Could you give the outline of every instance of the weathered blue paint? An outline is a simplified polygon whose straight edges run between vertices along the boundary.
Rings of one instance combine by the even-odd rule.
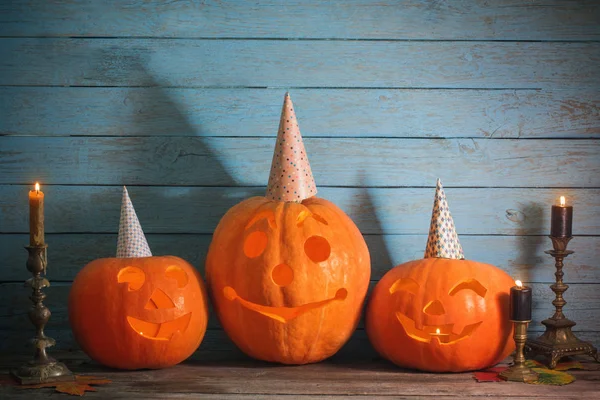
[[[305,138],[305,144],[317,186],[372,186],[376,187],[431,186],[439,176],[446,186],[481,187],[600,187],[600,142],[596,140],[539,140],[441,139]],[[146,185],[265,186],[269,172],[275,138],[121,137],[12,137],[0,137],[0,174],[4,183],[26,183],[38,180],[48,184]]]
[[[573,234],[578,235],[600,235],[600,224],[598,220],[600,213],[600,189],[461,188],[445,187],[458,231],[462,234],[490,235],[548,235],[550,230],[550,205],[556,202],[560,194],[565,195],[570,203],[575,205]],[[148,233],[212,233],[221,217],[231,206],[248,197],[265,193],[264,188],[166,187],[130,186],[128,189],[144,231]],[[427,234],[433,201],[434,188],[336,188],[326,187],[320,189],[318,195],[334,202],[352,218],[364,234]],[[80,232],[117,233],[118,226],[121,186],[71,186],[44,186],[46,197],[46,231],[57,233]],[[31,186],[11,185],[0,187],[0,219],[3,232],[28,232],[27,192]],[[421,252],[421,246],[417,249],[402,249],[407,252]]]
[[[235,87],[269,87],[292,88],[302,87],[437,88],[538,89],[587,89],[600,85],[600,42],[442,42],[436,41],[414,42],[380,41],[246,40],[205,40],[32,38],[1,38],[0,43],[0,85],[118,86]]]
[[[354,89],[294,89],[291,93],[304,137],[387,137],[424,138],[437,137],[530,138],[600,138],[600,90],[468,90]],[[230,89],[160,88],[16,87],[0,87],[0,135],[69,136],[261,136],[274,138],[281,109],[282,89]]]
[[[461,0],[444,1],[418,0],[381,1],[361,0],[328,1],[316,0],[224,1],[211,0],[193,1],[136,0],[112,2],[89,0],[75,2],[38,0],[14,0],[0,5],[3,22],[0,26],[0,36],[50,36],[137,37],[236,38],[256,37],[261,38],[418,39],[467,40],[592,40],[600,38],[600,6],[595,1],[555,0],[544,0],[542,5],[536,0],[505,0],[501,1]]]

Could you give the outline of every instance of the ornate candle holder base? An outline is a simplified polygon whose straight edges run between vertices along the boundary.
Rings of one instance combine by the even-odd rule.
[[[32,273],[33,277],[27,280],[25,285],[32,288],[32,294],[30,298],[33,304],[28,313],[30,319],[36,329],[36,335],[32,340],[36,350],[33,360],[15,370],[11,371],[11,375],[18,380],[20,384],[32,384],[62,381],[73,381],[75,378],[71,371],[62,363],[47,355],[46,348],[53,346],[55,344],[55,340],[44,335],[44,328],[51,315],[50,310],[42,303],[46,296],[41,289],[51,286],[47,278],[41,276],[41,272],[45,272],[47,261],[46,255],[47,245],[30,246],[26,247],[29,253],[27,264],[27,269]]]
[[[582,341],[575,336],[571,329],[577,323],[566,318],[562,311],[563,307],[567,304],[563,297],[563,293],[570,287],[563,282],[563,260],[569,255],[575,253],[566,249],[568,244],[572,237],[556,237],[550,236],[554,249],[546,252],[555,258],[556,274],[555,272],[556,283],[549,286],[556,295],[552,303],[555,307],[555,314],[541,323],[546,326],[546,331],[539,338],[526,341],[526,350],[529,356],[539,355],[543,355],[550,358],[549,368],[554,369],[561,358],[574,355],[591,355],[596,361],[600,362],[597,350],[591,343]]]
[[[549,368],[554,369],[560,359],[567,356],[580,355],[588,355],[592,357],[600,363],[600,356],[597,350],[591,343],[583,341],[577,338],[571,330],[576,323],[566,318],[557,320],[550,318],[541,322],[546,326],[546,331],[538,338],[526,341],[526,350],[529,356],[541,355],[550,358]]]
[[[17,380],[21,385],[63,381],[72,381],[75,379],[73,373],[62,363],[50,358],[48,364],[38,364],[34,361],[31,361],[17,369],[11,371],[11,376]]]
[[[514,337],[516,347],[513,364],[507,369],[501,372],[499,376],[501,379],[509,381],[526,382],[534,382],[538,380],[538,374],[525,365],[524,347],[527,337],[527,326],[530,321],[511,321],[515,324]]]
[[[514,365],[503,371],[499,375],[500,378],[507,381],[523,382],[528,383],[534,382],[538,380],[538,374],[525,365],[520,364],[518,365]]]

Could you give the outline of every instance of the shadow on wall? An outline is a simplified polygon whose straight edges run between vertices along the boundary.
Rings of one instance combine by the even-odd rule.
[[[195,186],[185,186],[189,180],[184,177],[175,176],[168,181],[162,181],[161,186],[141,188],[131,187],[129,191],[151,248],[154,240],[152,233],[192,233],[207,236],[213,231],[223,214],[231,207],[246,198],[264,194],[264,188],[235,188],[239,183],[224,166],[203,137],[217,136],[220,132],[207,132],[197,123],[192,124],[184,106],[172,98],[172,92],[164,88],[170,84],[155,78],[146,67],[151,60],[151,53],[144,49],[120,48],[111,48],[100,50],[99,65],[95,70],[96,77],[90,78],[119,82],[125,87],[129,81],[143,87],[130,90],[123,101],[130,111],[130,128],[134,132],[144,132],[142,137],[133,138],[155,144],[151,154],[145,156],[154,158],[161,168],[173,168],[203,177],[207,182],[198,181]],[[194,259],[201,263],[197,268],[202,269],[209,241],[198,238]],[[186,215],[191,217],[179,222],[180,226],[173,226],[173,222],[164,222],[165,214]],[[122,174],[123,185],[140,181],[133,170]],[[150,200],[146,206],[135,201],[137,190],[152,193],[152,196],[140,196]],[[190,210],[189,214],[184,212],[174,213],[164,212],[168,209]],[[132,159],[143,159],[144,154],[131,154]],[[172,166],[177,163],[189,163],[190,169],[183,165]],[[153,227],[168,227],[162,231]],[[205,220],[201,225],[195,218]],[[215,181],[220,183],[218,187],[212,186]],[[203,166],[202,170],[197,170],[198,165]],[[120,203],[120,197],[114,201]]]
[[[347,214],[356,215],[361,215],[361,221],[367,221],[368,229],[376,233],[368,234],[362,233],[368,246],[371,259],[371,280],[380,280],[376,271],[387,271],[394,267],[388,246],[382,233],[383,229],[380,221],[378,217],[372,197],[366,182],[364,171],[359,171],[358,176],[358,183],[362,190],[358,193],[360,201],[356,203],[356,210],[346,210]],[[355,359],[368,359],[379,358],[368,339],[364,329],[359,328],[353,333],[351,339],[331,358],[331,362],[342,361],[350,358]],[[364,318],[366,307],[370,299],[370,293],[368,293],[363,306],[362,315],[363,320]],[[358,228],[363,232],[367,227],[358,225]],[[360,365],[356,367],[360,369]]]
[[[516,233],[519,237],[518,240],[517,261],[521,266],[525,276],[518,278],[525,282],[539,281],[538,277],[533,276],[536,270],[536,265],[543,262],[539,254],[544,252],[540,249],[545,240],[545,237],[536,237],[535,240],[529,240],[531,237],[524,236],[533,232],[542,232],[543,226],[544,209],[541,203],[529,202],[523,206],[522,211],[523,217],[519,222],[519,227]]]
[[[359,171],[358,175],[358,184],[361,188],[359,193],[359,201],[356,206],[357,210],[352,210],[352,215],[361,215],[360,220],[367,221],[364,226],[359,225],[358,228],[363,232],[367,229],[373,233],[369,234],[362,233],[368,246],[371,257],[372,270],[371,279],[375,280],[380,278],[374,274],[374,271],[387,271],[394,266],[390,250],[383,234],[384,229],[378,216],[374,201],[365,177],[364,171]]]
[[[371,255],[372,271],[371,280],[377,279],[381,276],[375,276],[374,272],[376,271],[382,276],[396,265],[393,260],[392,254],[383,234],[383,228],[373,201],[372,196],[368,188],[363,188],[361,197],[363,202],[360,206],[360,210],[366,214],[366,218],[372,221],[372,228],[375,234],[369,234],[364,237],[366,241]]]

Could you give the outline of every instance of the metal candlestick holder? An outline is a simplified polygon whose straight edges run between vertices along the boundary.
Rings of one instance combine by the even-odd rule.
[[[499,377],[504,380],[522,382],[534,382],[538,380],[538,374],[525,365],[524,347],[527,337],[527,328],[529,321],[513,321],[514,325],[514,339],[516,347],[513,364],[507,369],[503,371],[499,374]]]
[[[48,280],[44,277],[47,264],[47,245],[25,247],[29,253],[26,266],[33,276],[26,281],[24,285],[32,288],[32,294],[30,298],[33,304],[28,313],[30,319],[36,329],[36,336],[31,340],[35,348],[35,354],[32,360],[15,370],[11,370],[11,375],[21,384],[32,384],[61,381],[71,381],[75,379],[73,373],[62,363],[47,355],[46,348],[54,346],[55,340],[44,335],[44,328],[51,315],[51,311],[42,303],[46,296],[41,289],[51,286]]]
[[[555,307],[555,312],[553,316],[541,322],[546,326],[546,330],[541,336],[536,339],[527,340],[526,345],[526,350],[530,356],[539,355],[543,355],[550,358],[549,368],[554,369],[561,358],[574,355],[591,355],[596,361],[600,362],[597,350],[591,343],[582,341],[575,336],[571,329],[576,323],[566,318],[562,311],[563,307],[567,304],[563,297],[563,293],[567,290],[569,286],[563,283],[563,261],[566,257],[574,252],[566,249],[568,244],[572,237],[557,237],[549,236],[552,241],[553,249],[545,252],[555,258],[556,275],[556,283],[549,286],[556,295],[552,303]]]

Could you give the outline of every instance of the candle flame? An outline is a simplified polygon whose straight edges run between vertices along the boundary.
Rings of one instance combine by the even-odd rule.
[[[436,328],[436,334],[439,335],[440,333],[440,329],[438,328]]]
[[[517,287],[521,288],[523,285],[521,281],[520,280],[516,280],[515,283]]]
[[[35,189],[37,193],[39,193],[40,187],[39,183],[37,181],[35,184]]]
[[[564,207],[566,203],[565,198],[564,196],[560,196],[560,206],[563,207]]]

